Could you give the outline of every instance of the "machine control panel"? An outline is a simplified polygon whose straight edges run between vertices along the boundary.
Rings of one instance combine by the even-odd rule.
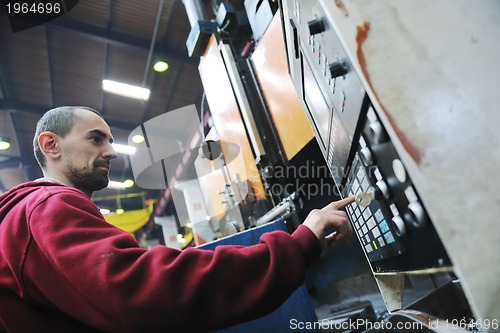
[[[407,249],[396,226],[390,219],[391,214],[383,204],[378,200],[371,200],[368,206],[356,205],[350,205],[346,208],[355,231],[360,241],[363,246],[370,261],[375,261],[401,254]],[[353,162],[350,176],[347,183],[345,196],[352,195],[358,195],[369,191],[374,181],[375,173],[381,178],[380,171],[376,169],[366,169],[358,155],[356,155]],[[376,182],[384,182],[382,180]]]
[[[330,172],[340,194],[345,195],[355,195],[371,191],[374,197],[366,206],[352,205],[346,209],[354,229],[374,271],[403,271],[450,265],[450,261],[416,190],[379,116],[373,106],[342,42],[325,12],[322,1],[284,0],[284,26],[287,45],[289,70]]]
[[[357,125],[366,93],[350,63],[349,58],[322,8],[318,3],[310,1],[288,0],[285,5],[286,13],[284,22],[286,33],[290,72],[303,103],[323,154],[329,165],[332,176],[338,185],[343,181],[347,172],[347,166]]]
[[[428,215],[411,180],[382,123],[373,108],[369,106],[365,117],[362,121],[357,146],[344,189],[344,196],[356,195],[363,200],[359,204],[347,207],[347,211],[357,235],[369,259],[375,267],[383,271],[402,267],[402,261],[405,269],[421,269],[427,267],[436,267],[450,262],[443,247],[439,240]],[[396,261],[384,260],[396,257]],[[405,260],[401,258],[411,258],[411,260]]]

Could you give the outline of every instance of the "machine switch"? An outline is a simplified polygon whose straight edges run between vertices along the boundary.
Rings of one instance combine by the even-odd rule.
[[[388,137],[386,132],[382,125],[379,121],[375,121],[377,122],[371,122],[369,126],[371,134],[372,134],[374,143],[379,144],[388,141]]]
[[[336,78],[344,75],[347,74],[348,70],[346,63],[342,60],[339,60],[329,64],[329,68],[330,78]]]
[[[369,166],[374,164],[374,159],[370,149],[367,147],[363,147],[360,152],[360,158],[362,162],[365,166]]]
[[[317,18],[313,20],[308,22],[308,24],[310,35],[315,35],[321,33],[325,31],[325,26],[322,18]]]
[[[405,215],[405,216],[414,227],[418,228],[423,226],[426,222],[426,217],[423,206],[418,202],[413,202],[408,205],[408,210]]]
[[[392,221],[395,227],[395,231],[396,235],[400,236],[400,237],[405,235],[406,233],[406,227],[404,222],[401,216],[397,215],[392,218]]]

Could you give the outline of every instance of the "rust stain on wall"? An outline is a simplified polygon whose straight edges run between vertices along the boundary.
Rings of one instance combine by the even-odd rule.
[[[342,0],[335,0],[335,5],[343,12],[346,17],[350,16],[349,15],[345,6],[345,5]]]
[[[419,166],[422,158],[422,151],[411,142],[408,139],[405,135],[399,128],[396,123],[393,117],[386,111],[385,107],[378,97],[376,91],[373,86],[368,72],[367,70],[366,61],[362,48],[363,44],[367,39],[370,28],[370,23],[365,21],[362,26],[357,27],[356,41],[357,45],[357,55],[360,66],[367,81],[370,86],[389,121],[396,133],[403,146],[408,153]]]
[[[357,26],[356,42],[357,44],[357,57],[363,72],[370,85],[372,85],[371,84],[368,72],[366,70],[366,61],[362,50],[362,46],[366,40],[369,32],[370,26],[369,22],[365,21],[362,26]]]

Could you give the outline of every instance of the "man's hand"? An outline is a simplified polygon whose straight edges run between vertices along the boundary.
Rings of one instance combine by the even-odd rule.
[[[315,209],[311,211],[303,223],[306,226],[313,232],[320,241],[322,250],[325,250],[327,246],[332,246],[341,243],[345,243],[349,240],[352,233],[352,227],[345,212],[340,210],[341,209],[355,201],[355,196],[351,196],[341,200],[333,202],[321,209]],[[325,234],[325,233],[331,230],[336,230],[328,235]]]

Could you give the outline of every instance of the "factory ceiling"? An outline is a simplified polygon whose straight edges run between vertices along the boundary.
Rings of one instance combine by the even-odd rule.
[[[110,126],[117,143],[126,144],[131,131],[146,121],[166,112],[193,104],[199,107],[203,91],[197,68],[200,59],[188,57],[186,42],[190,29],[188,18],[181,0],[148,0],[140,1],[118,0],[83,0],[62,16],[44,24],[21,31],[13,32],[4,7],[0,8],[0,135],[10,138],[12,148],[0,151],[0,193],[25,181],[36,179],[42,175],[32,153],[33,132],[37,121],[45,111],[60,105],[82,105],[94,108],[102,113]],[[147,88],[152,92],[147,102],[104,92],[102,88],[103,79],[113,80]],[[125,154],[112,161],[111,180],[121,180],[131,176],[130,162]],[[162,73],[155,72],[152,67],[155,60],[165,60],[169,66],[168,70]],[[105,189],[95,194],[99,196],[114,195],[116,190]],[[131,188],[128,192],[141,191],[137,188]]]

